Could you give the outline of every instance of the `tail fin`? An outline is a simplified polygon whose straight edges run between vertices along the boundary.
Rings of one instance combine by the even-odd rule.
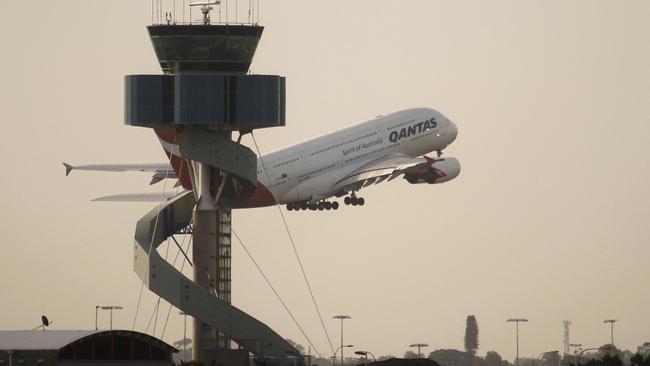
[[[74,170],[74,167],[64,162],[61,164],[63,164],[66,170],[66,175],[67,177],[70,173],[73,168]]]

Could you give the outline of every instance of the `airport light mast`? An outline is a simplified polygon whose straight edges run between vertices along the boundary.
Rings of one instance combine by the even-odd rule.
[[[608,320],[604,320],[603,323],[609,323],[610,325],[610,343],[613,347],[614,345],[614,323],[618,321],[618,319],[606,319]]]
[[[412,344],[408,347],[417,347],[418,351],[418,359],[422,358],[421,355],[421,348],[425,347],[429,347],[429,345],[425,343],[414,343],[416,344]]]
[[[519,358],[519,323],[522,322],[528,322],[528,320],[524,318],[510,318],[512,319],[507,319],[506,322],[514,322],[516,326],[516,351],[515,366],[518,366]]]
[[[341,345],[339,349],[341,350],[341,365],[343,365],[344,361],[343,348],[348,347],[353,347],[352,345],[348,345],[344,347],[343,340],[343,321],[352,318],[348,315],[336,315],[332,317],[334,318],[332,319],[340,319],[341,325],[340,324],[341,338]]]
[[[112,331],[113,327],[113,310],[123,310],[123,307],[121,306],[109,305],[111,306],[102,306],[98,305],[94,308],[96,309],[95,320],[95,330],[99,329],[98,328],[98,310],[109,310],[110,312],[110,328]]]
[[[284,365],[289,363],[287,354],[300,355],[293,346],[263,323],[231,305],[231,205],[233,200],[250,196],[257,188],[257,155],[250,149],[240,144],[242,136],[257,128],[285,126],[285,78],[277,75],[249,75],[249,68],[264,28],[249,16],[249,23],[211,22],[210,15],[215,6],[221,12],[221,1],[190,2],[190,22],[176,22],[175,13],[166,13],[162,22],[162,9],[152,9],[152,17],[157,18],[147,29],[163,75],[129,75],[125,77],[125,125],[152,128],[161,139],[179,181],[189,192],[162,203],[138,221],[135,236],[134,269],[149,289],[194,319],[193,342],[193,359],[204,364],[219,363],[235,354],[248,360],[248,351],[268,365]],[[168,238],[190,232],[193,239],[193,279],[189,279],[163,259],[154,249]],[[191,8],[199,6],[204,17],[198,22],[191,21]],[[237,342],[241,350],[229,350],[231,341]],[[233,131],[239,133],[236,141],[231,140]]]

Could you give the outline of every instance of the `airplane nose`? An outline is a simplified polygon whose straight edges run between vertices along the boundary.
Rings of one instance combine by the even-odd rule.
[[[456,138],[458,134],[458,129],[456,125],[453,122],[449,121],[448,129],[451,140],[450,142],[453,142]]]

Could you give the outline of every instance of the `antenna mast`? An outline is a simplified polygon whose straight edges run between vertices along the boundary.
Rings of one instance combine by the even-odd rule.
[[[215,5],[220,6],[221,2],[221,0],[208,1],[200,2],[194,2],[190,1],[189,7],[197,6],[201,6],[201,11],[203,14],[203,24],[205,25],[209,25],[210,23],[210,12],[214,8],[210,5]]]
[[[572,322],[569,320],[565,320],[563,321],[564,331],[564,337],[563,341],[564,349],[564,354],[569,354],[570,352],[570,344],[571,346],[570,339],[570,326]]]

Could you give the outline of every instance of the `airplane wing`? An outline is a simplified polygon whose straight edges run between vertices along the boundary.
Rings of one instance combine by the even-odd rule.
[[[405,173],[421,173],[427,171],[435,159],[424,157],[413,158],[403,155],[392,155],[375,160],[362,166],[345,177],[335,184],[332,191],[339,192],[347,192],[371,185],[380,183],[386,180],[390,181]]]
[[[182,190],[178,192],[154,193],[143,193],[125,194],[111,195],[99,197],[92,200],[92,201],[109,202],[160,202],[162,197],[163,202],[171,200],[187,192],[187,190]]]
[[[63,164],[66,170],[66,176],[68,176],[72,170],[102,171],[109,172],[124,172],[128,171],[143,172],[153,172],[152,180],[150,181],[150,185],[157,183],[166,178],[170,178],[174,179],[177,178],[175,172],[168,163],[142,164],[97,164],[73,166],[64,162]]]

